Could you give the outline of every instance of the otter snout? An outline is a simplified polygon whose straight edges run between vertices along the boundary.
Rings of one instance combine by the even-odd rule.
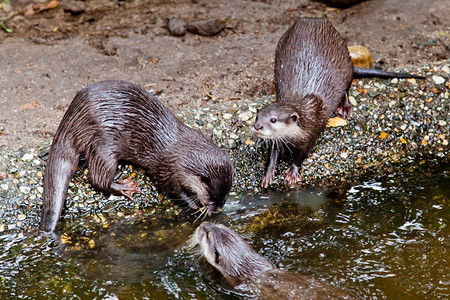
[[[259,123],[255,123],[257,124],[253,124],[255,125],[253,126],[256,131],[259,131],[263,129],[263,125]]]

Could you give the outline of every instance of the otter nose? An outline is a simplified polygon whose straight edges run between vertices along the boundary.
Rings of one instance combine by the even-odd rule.
[[[259,130],[263,129],[263,125],[262,125],[258,123],[257,122],[254,126],[255,130]]]

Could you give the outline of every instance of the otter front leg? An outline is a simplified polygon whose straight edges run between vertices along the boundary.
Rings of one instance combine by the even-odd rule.
[[[262,183],[262,187],[266,188],[271,184],[272,184],[275,174],[275,169],[278,158],[279,149],[274,145],[276,144],[272,142],[272,146],[270,155],[269,159],[269,163],[266,170],[265,174],[263,177]]]
[[[140,189],[136,186],[138,186],[138,184],[130,179],[132,178],[128,176],[129,177],[123,178],[125,179],[119,180],[116,184],[115,182],[111,183],[111,192],[117,195],[122,195],[126,197],[131,200],[134,200],[132,196],[134,192],[135,193],[141,193]]]
[[[295,155],[293,164],[285,171],[286,177],[285,176],[285,181],[291,186],[302,180],[302,178],[299,172],[300,167],[302,163],[306,156],[303,152],[297,152]]]
[[[112,182],[118,165],[118,161],[112,153],[108,155],[104,152],[99,156],[99,151],[93,150],[87,158],[89,169],[89,178],[94,188],[99,191],[109,194],[122,195],[133,201],[132,194],[141,192],[137,188],[137,183],[134,182],[128,177],[115,183]]]

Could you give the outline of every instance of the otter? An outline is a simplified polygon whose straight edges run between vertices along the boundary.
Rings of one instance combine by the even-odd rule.
[[[85,157],[89,170],[89,179],[94,189],[105,193],[123,195],[132,200],[132,193],[138,192],[136,184],[130,180],[119,182],[112,182],[119,162],[124,161],[144,167],[160,189],[172,196],[185,201],[195,210],[201,209],[210,215],[223,207],[231,188],[234,175],[234,169],[231,159],[208,138],[199,131],[189,127],[176,118],[155,96],[136,85],[126,81],[110,80],[95,83],[84,88],[77,94],[68,108],[57,130],[50,150],[45,173],[42,210],[40,225],[42,231],[50,232],[54,231],[63,209],[68,185],[75,172],[81,154]]]
[[[219,271],[221,272],[229,284],[239,289],[253,292],[262,299],[356,299],[352,294],[341,289],[329,286],[322,282],[311,277],[306,276],[289,272],[279,269],[267,259],[254,251],[246,241],[237,233],[221,224],[214,224],[207,222],[202,222],[193,235],[193,244],[199,244],[202,253],[208,262]]]
[[[275,57],[274,78],[277,102],[270,104],[258,111],[254,128],[259,138],[272,140],[271,151],[267,168],[262,181],[262,187],[267,187],[273,182],[276,164],[280,151],[287,148],[293,157],[293,163],[286,171],[285,181],[291,186],[302,180],[298,170],[309,153],[325,127],[330,116],[335,112],[348,119],[352,111],[347,95],[353,78],[373,77],[392,78],[412,78],[425,79],[424,77],[405,73],[386,72],[379,70],[354,67],[344,39],[328,20],[323,19],[309,18],[300,18],[281,37],[277,46]]]

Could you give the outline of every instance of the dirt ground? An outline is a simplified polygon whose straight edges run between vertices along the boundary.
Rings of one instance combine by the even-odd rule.
[[[294,20],[303,16],[328,18],[347,40],[349,45],[359,44],[370,48],[376,66],[388,70],[406,68],[412,65],[418,66],[430,62],[449,59],[450,7],[447,0],[424,1],[420,0],[370,0],[347,9],[330,8],[321,3],[305,0],[232,0],[228,1],[208,0],[175,1],[165,0],[154,1],[132,0],[88,0],[84,1],[66,0],[19,0],[13,1],[1,0],[0,16],[5,29],[11,29],[10,33],[0,29],[0,148],[19,148],[23,146],[49,143],[65,110],[78,90],[89,83],[106,79],[122,79],[129,80],[154,91],[165,104],[176,110],[208,105],[209,101],[231,101],[238,99],[256,97],[273,93],[272,85],[274,52],[278,39]],[[217,19],[224,27],[216,36],[203,36],[187,32],[185,36],[172,36],[167,27],[168,19],[181,19],[188,23],[210,19]],[[203,82],[207,91],[218,99],[211,100],[202,88]]]

